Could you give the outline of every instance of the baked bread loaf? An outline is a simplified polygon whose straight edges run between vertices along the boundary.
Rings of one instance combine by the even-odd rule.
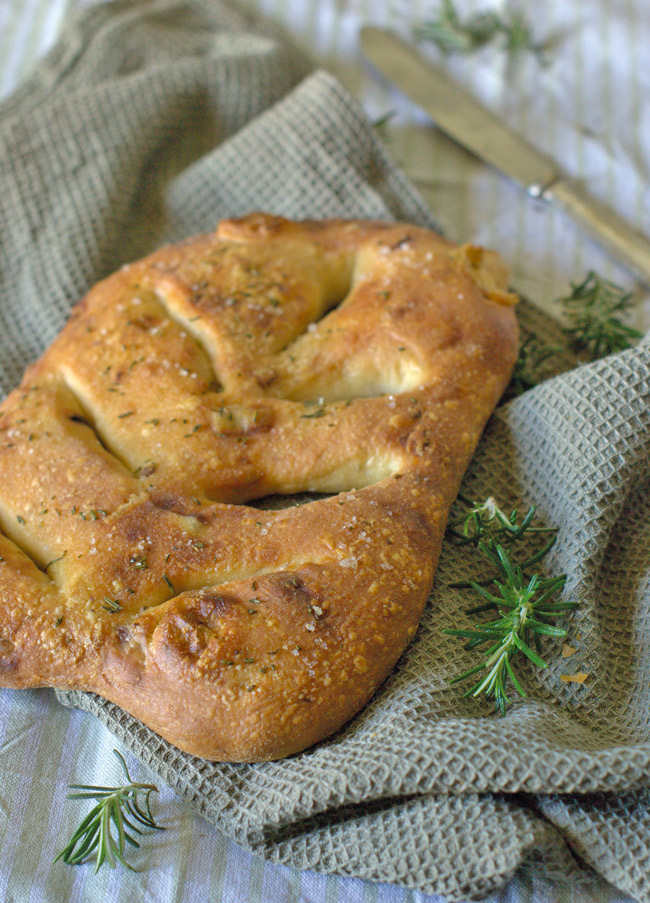
[[[369,700],[412,638],[428,596],[450,505],[487,419],[508,382],[517,352],[517,326],[506,271],[498,255],[472,246],[458,247],[421,227],[365,221],[293,222],[261,213],[221,222],[216,233],[169,246],[101,281],[74,309],[65,329],[0,407],[0,685],[16,688],[46,686],[92,690],[126,709],[181,749],[214,760],[253,761],[282,757],[305,748],[336,731]],[[258,500],[300,493],[323,494],[304,505],[274,509]]]

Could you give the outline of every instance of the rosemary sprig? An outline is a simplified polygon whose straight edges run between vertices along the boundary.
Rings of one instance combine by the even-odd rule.
[[[642,338],[642,333],[626,324],[620,317],[633,306],[632,293],[590,271],[580,284],[571,284],[572,294],[557,300],[563,306],[567,325],[567,331],[575,348],[586,352],[593,361],[611,353],[631,347],[632,340]]]
[[[566,575],[554,577],[527,576],[521,566],[512,562],[502,545],[496,544],[493,548],[481,541],[478,548],[498,569],[499,577],[493,581],[498,593],[492,593],[477,583],[472,583],[472,587],[484,600],[483,604],[471,610],[472,614],[488,610],[495,610],[499,616],[490,621],[478,624],[470,629],[444,629],[446,634],[467,639],[466,650],[487,646],[485,661],[463,673],[451,682],[456,683],[480,673],[480,678],[463,696],[475,696],[482,694],[494,698],[496,710],[503,715],[510,703],[506,690],[509,679],[518,695],[527,696],[512,667],[513,660],[520,652],[540,668],[546,668],[547,664],[531,646],[531,639],[538,646],[540,636],[565,637],[567,630],[551,625],[551,621],[576,607],[577,603],[552,601],[552,597],[564,587]]]
[[[423,23],[415,29],[414,35],[417,40],[433,42],[444,54],[468,53],[478,49],[496,39],[500,39],[502,48],[509,54],[515,54],[524,49],[541,56],[544,48],[534,40],[531,27],[523,15],[515,10],[510,10],[503,16],[493,10],[479,11],[462,20],[452,0],[442,0],[440,10],[434,18]]]
[[[495,570],[494,576],[483,582],[473,580],[453,586],[470,588],[482,597],[483,603],[467,611],[469,615],[495,610],[499,616],[490,621],[476,624],[467,629],[446,628],[443,633],[468,640],[464,648],[469,650],[486,646],[484,661],[455,678],[452,684],[481,673],[479,680],[464,694],[478,697],[481,693],[494,698],[497,711],[504,715],[510,701],[505,690],[509,680],[521,697],[526,695],[512,667],[512,661],[520,652],[541,668],[548,667],[539,654],[539,636],[565,637],[567,631],[548,622],[577,607],[577,602],[552,601],[552,597],[564,587],[567,575],[546,578],[529,571],[548,554],[556,540],[557,530],[533,525],[536,508],[532,505],[520,520],[516,509],[507,515],[492,496],[478,505],[461,496],[461,500],[469,506],[469,512],[451,525],[450,532],[461,544],[474,546]],[[537,551],[524,553],[523,560],[516,561],[506,550],[503,543],[513,544],[530,534],[552,534]],[[531,648],[531,640],[536,645],[536,651]]]
[[[68,785],[73,792],[67,794],[67,799],[91,799],[98,800],[97,804],[83,820],[68,844],[55,858],[55,862],[61,859],[67,864],[78,865],[85,861],[95,851],[95,874],[105,861],[113,868],[118,861],[133,871],[133,867],[124,858],[126,843],[139,848],[139,844],[129,831],[142,835],[142,831],[138,824],[146,828],[161,830],[165,829],[156,823],[151,813],[149,799],[151,792],[158,790],[155,784],[132,782],[125,760],[117,750],[113,750],[120,761],[128,782],[122,787],[109,787],[79,784]],[[115,829],[117,836],[112,833]]]

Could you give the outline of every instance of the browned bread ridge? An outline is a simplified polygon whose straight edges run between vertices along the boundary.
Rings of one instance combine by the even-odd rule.
[[[497,255],[472,246],[456,247],[436,234],[411,225],[364,221],[293,222],[259,213],[221,223],[215,233],[165,248],[101,281],[74,309],[65,329],[0,407],[0,686],[89,689],[118,704],[183,750],[215,760],[252,761],[281,757],[305,748],[336,731],[367,702],[413,637],[431,586],[450,505],[487,419],[509,379],[517,352],[517,326],[503,264]],[[253,500],[304,492],[330,494],[304,505],[271,510]]]

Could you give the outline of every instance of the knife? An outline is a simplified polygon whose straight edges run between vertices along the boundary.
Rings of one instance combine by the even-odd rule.
[[[507,176],[534,198],[557,204],[578,221],[586,233],[600,244],[615,258],[639,276],[646,284],[650,286],[650,241],[609,209],[590,198],[562,174],[556,164],[502,124],[497,118],[426,59],[412,46],[390,32],[373,26],[366,26],[361,30],[360,40],[363,53],[377,69],[431,117],[439,128],[474,154]]]

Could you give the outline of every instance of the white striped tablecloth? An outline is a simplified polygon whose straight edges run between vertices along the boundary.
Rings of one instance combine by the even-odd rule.
[[[118,764],[111,752],[118,742],[89,716],[61,708],[50,691],[4,691],[0,691],[0,901],[11,903],[86,903],[140,900],[155,903],[435,903],[443,900],[400,888],[294,870],[269,864],[236,846],[199,818],[167,788],[162,786],[154,810],[167,831],[146,837],[134,862],[139,872],[104,868],[95,876],[90,865],[75,869],[51,861],[67,839],[71,805],[64,799],[68,782],[110,784],[122,781]],[[537,39],[551,39],[546,67],[529,53],[513,59],[494,47],[446,61],[451,73],[530,141],[559,161],[564,171],[580,180],[586,189],[648,235],[650,229],[650,5],[646,0],[529,0],[518,5],[534,24]],[[429,18],[439,6],[438,0],[249,0],[243,5],[284,26],[317,60],[335,72],[364,105],[371,119],[392,112],[387,139],[390,149],[432,205],[441,226],[450,237],[498,247],[512,267],[514,286],[550,312],[557,311],[554,301],[591,268],[625,286],[637,299],[636,325],[646,330],[650,322],[650,293],[587,239],[565,215],[533,201],[436,131],[411,104],[377,83],[361,63],[356,37],[361,23],[386,25],[408,35],[413,25]],[[55,40],[76,0],[0,0],[0,98],[11,92]],[[490,903],[623,903],[630,900],[601,882],[586,887],[545,880],[531,868],[523,871]],[[462,14],[500,5],[497,0],[457,0]],[[127,755],[133,777],[146,781],[146,770]]]

